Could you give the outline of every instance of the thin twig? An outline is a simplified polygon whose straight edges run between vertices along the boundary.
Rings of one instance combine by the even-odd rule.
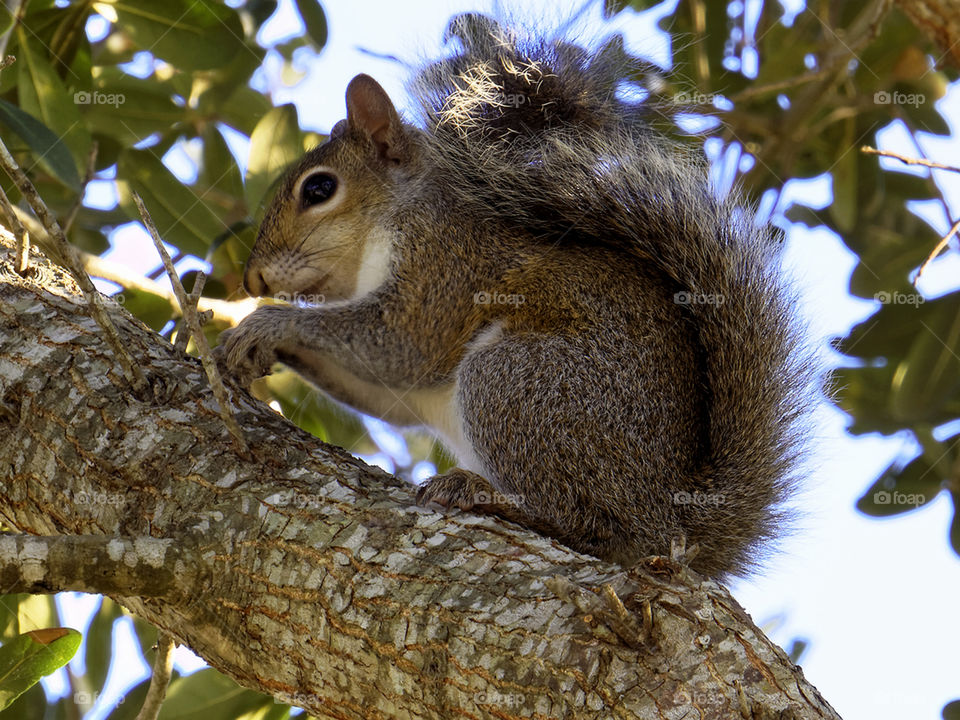
[[[915,158],[890,151],[880,150],[867,146],[862,146],[861,153],[893,158],[907,165],[917,165],[932,169],[940,169],[960,173],[960,168],[940,163],[923,158]],[[957,220],[945,236],[944,235],[922,264],[913,280],[914,287],[916,286],[920,278],[928,266],[946,246],[952,238],[960,232],[960,220]]]
[[[115,326],[106,311],[101,294],[95,287],[70,246],[58,222],[44,202],[30,180],[15,161],[4,143],[0,139],[0,164],[17,186],[28,203],[43,224],[55,247],[65,262],[65,266],[76,281],[87,300],[91,315],[103,331],[104,338],[115,354],[119,363],[124,377],[138,397],[147,398],[149,385],[139,365],[135,364],[126,349]]]
[[[64,233],[67,234],[71,228],[83,203],[84,196],[87,186],[94,176],[95,170],[95,165],[98,152],[98,143],[93,140],[87,159],[87,164],[85,174],[76,200],[67,215],[64,221],[63,226]]]
[[[913,281],[914,286],[916,286],[921,276],[927,267],[932,261],[943,249],[948,243],[960,230],[960,219],[953,224],[949,231],[939,242],[920,267]]]
[[[169,685],[172,673],[174,652],[176,645],[175,640],[167,633],[162,631],[158,634],[156,655],[149,687],[143,704],[135,720],[156,720],[158,716]]]
[[[188,296],[188,301],[191,307],[198,308],[199,300],[206,281],[206,274],[202,271],[198,271],[193,288]],[[185,352],[190,333],[186,325],[185,316],[177,333],[176,340],[174,344],[175,348],[181,352]],[[208,319],[206,313],[201,313],[198,317],[201,327],[207,323]]]
[[[134,192],[133,197],[144,225],[147,229],[159,253],[182,310],[184,319],[192,335],[215,397],[219,405],[219,412],[228,430],[234,439],[239,451],[245,455],[249,452],[238,423],[231,413],[228,397],[210,348],[201,326],[196,309],[191,304],[170,257],[165,248],[156,227],[139,194]]]
[[[960,173],[960,167],[951,166],[924,159],[908,157],[891,151],[880,150],[867,146],[863,146],[860,151],[867,154],[877,155],[896,159],[908,165],[918,165],[933,169],[940,169]]]
[[[16,270],[21,276],[25,276],[29,266],[29,260],[30,240],[28,232],[21,223],[12,205],[1,187],[0,190],[0,209],[4,214],[17,243],[17,253]]]
[[[828,76],[832,70],[821,70],[817,72],[790,78],[782,81],[749,87],[729,98],[732,103],[736,105],[754,97],[761,96],[772,93],[777,93],[812,82],[822,80]]]

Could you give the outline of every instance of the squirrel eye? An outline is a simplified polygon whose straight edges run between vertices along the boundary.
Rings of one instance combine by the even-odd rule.
[[[312,175],[303,181],[301,188],[302,205],[304,208],[319,204],[326,201],[335,193],[337,186],[337,181],[336,177],[328,173],[321,172]]]

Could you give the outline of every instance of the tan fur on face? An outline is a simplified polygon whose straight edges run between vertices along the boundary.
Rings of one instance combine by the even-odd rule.
[[[249,259],[245,275],[245,285],[252,294],[271,295],[285,299],[299,298],[315,302],[352,299],[372,291],[386,280],[389,274],[391,230],[382,223],[382,215],[377,213],[378,203],[369,189],[384,185],[383,170],[372,166],[370,157],[361,158],[357,150],[357,137],[348,131],[311,151],[290,171],[267,212]],[[324,203],[304,208],[299,201],[302,183],[317,172],[326,172],[337,178],[338,186],[333,196]]]

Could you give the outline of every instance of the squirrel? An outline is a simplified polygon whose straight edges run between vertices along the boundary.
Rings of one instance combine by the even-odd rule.
[[[227,372],[245,384],[269,372],[279,360],[341,403],[399,426],[427,426],[453,450],[458,465],[420,486],[418,502],[498,514],[546,534],[575,550],[626,566],[669,551],[673,540],[686,540],[692,569],[714,578],[750,574],[791,515],[781,507],[796,487],[815,375],[804,327],[780,262],[781,234],[758,221],[735,192],[723,197],[710,185],[705,160],[652,129],[647,105],[616,92],[624,74],[623,62],[568,42],[522,37],[481,15],[455,17],[447,31],[460,40],[458,52],[419,71],[411,86],[422,112],[421,123],[405,122],[382,87],[368,75],[357,75],[346,88],[347,117],[334,126],[327,141],[306,153],[279,184],[245,268],[244,284],[249,294],[319,301],[261,307],[224,335],[216,354]]]

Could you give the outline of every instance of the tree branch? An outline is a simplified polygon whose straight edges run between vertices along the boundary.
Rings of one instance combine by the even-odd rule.
[[[46,594],[67,591],[113,594],[123,593],[175,602],[192,595],[199,582],[194,573],[200,566],[196,558],[172,540],[146,537],[133,538],[99,535],[57,536],[8,535],[0,537],[0,587],[2,594],[13,593]],[[109,498],[97,501],[92,496],[79,502],[110,502]]]
[[[115,305],[105,305],[123,342],[158,392],[149,400],[132,398],[95,323],[86,315],[71,279],[37,258],[42,287],[14,272],[15,251],[9,241],[0,241],[0,463],[5,472],[0,519],[18,531],[77,542],[72,573],[83,574],[81,559],[125,541],[123,559],[146,539],[166,549],[155,586],[146,562],[111,562],[89,576],[70,578],[61,562],[59,585],[43,557],[28,561],[28,539],[5,540],[6,568],[21,566],[6,582],[102,590],[182,642],[239,683],[296,703],[320,718],[579,718],[754,717],[837,718],[836,714],[777,646],[766,639],[724,588],[691,574],[667,557],[628,571],[583,555],[500,519],[416,507],[412,487],[301,431],[232,383],[226,386],[252,454],[246,461],[235,452],[200,366]],[[104,493],[112,502],[80,503],[83,494]],[[186,554],[169,564],[174,547]],[[55,548],[57,540],[46,537],[40,545]]]

